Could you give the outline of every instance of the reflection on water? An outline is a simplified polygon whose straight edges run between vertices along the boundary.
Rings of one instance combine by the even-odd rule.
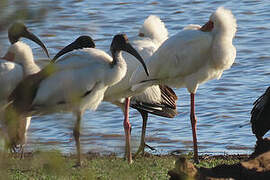
[[[213,80],[201,85],[197,93],[197,105],[199,152],[228,153],[246,153],[250,152],[255,143],[255,138],[251,131],[249,121],[253,101],[267,88],[269,80],[270,54],[269,48],[270,36],[270,21],[268,1],[255,1],[251,0],[239,1],[226,1],[222,0],[210,1],[194,0],[170,1],[134,1],[130,2],[116,1],[77,1],[71,0],[63,1],[19,0],[15,1],[0,0],[0,55],[2,56],[7,49],[8,42],[6,29],[8,25],[16,19],[24,21],[34,33],[40,36],[47,46],[52,56],[62,47],[71,42],[80,35],[89,35],[95,39],[98,48],[107,50],[113,35],[120,32],[124,32],[131,36],[137,35],[140,26],[148,15],[153,14],[160,16],[165,23],[170,35],[174,34],[189,24],[204,24],[208,19],[210,14],[219,6],[224,6],[232,10],[238,21],[238,30],[234,43],[237,49],[237,57],[235,63],[230,70],[225,71],[220,80]],[[82,124],[82,144],[84,151],[111,152],[123,153],[124,139],[124,133],[122,125],[122,111],[109,103],[102,103],[96,112],[86,111]],[[180,89],[175,91],[179,98],[178,103],[179,115],[173,119],[168,119],[150,115],[147,131],[147,143],[156,148],[155,153],[164,153],[177,150],[183,152],[192,151],[192,139],[189,118],[189,96],[186,89]],[[59,113],[50,116],[34,117],[30,128],[28,148],[58,148],[66,153],[74,151],[74,142],[72,136],[72,129],[74,121],[72,115],[68,113],[64,114]],[[131,114],[133,149],[139,144],[141,121],[139,114],[132,109]],[[33,49],[35,56],[40,57],[45,57],[41,49],[27,40]]]
[[[44,3],[40,3],[38,7],[37,5],[36,8],[32,8],[32,6],[33,2],[26,0],[9,1],[7,0],[0,0],[0,18],[1,16],[0,23],[0,31],[2,31],[6,30],[9,25],[13,22],[17,20],[24,21],[30,21],[33,23],[39,23],[43,22],[47,13],[48,9],[45,5]]]

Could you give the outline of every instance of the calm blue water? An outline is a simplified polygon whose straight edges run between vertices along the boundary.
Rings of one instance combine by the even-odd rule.
[[[255,143],[255,138],[252,133],[249,122],[252,105],[255,99],[261,95],[269,84],[270,78],[270,4],[267,0],[261,1],[257,0],[209,1],[194,0],[164,1],[159,0],[151,1],[134,1],[126,3],[125,1],[109,1],[101,0],[97,1],[71,0],[60,1],[52,0],[36,0],[20,1],[1,1],[0,6],[0,56],[7,50],[8,42],[7,38],[6,25],[18,18],[23,18],[28,27],[45,42],[52,56],[62,47],[71,42],[80,35],[89,35],[95,39],[98,48],[107,50],[114,34],[124,31],[129,37],[137,34],[139,28],[147,16],[153,14],[160,16],[165,23],[171,36],[175,34],[185,26],[189,24],[198,24],[203,25],[208,19],[211,13],[219,6],[224,6],[232,10],[237,19],[238,29],[234,43],[237,49],[237,57],[234,64],[230,70],[225,71],[221,79],[209,81],[199,87],[196,99],[196,108],[198,120],[198,140],[200,153],[250,153]],[[82,136],[81,141],[84,152],[111,152],[122,153],[124,149],[124,133],[122,125],[123,117],[120,109],[108,103],[102,103],[96,112],[87,111],[82,122]],[[168,119],[150,115],[147,131],[147,143],[157,149],[153,153],[167,153],[175,150],[192,151],[192,139],[189,115],[189,95],[186,89],[175,90],[179,98],[177,103],[179,114],[176,118]],[[56,148],[65,153],[74,152],[74,142],[72,136],[72,130],[74,121],[71,114],[55,114],[53,115],[33,118],[28,137],[29,138],[28,149],[45,148]],[[137,111],[131,110],[132,140],[134,151],[138,147],[141,128],[141,119]],[[39,47],[27,41],[32,47],[36,57],[45,57]]]

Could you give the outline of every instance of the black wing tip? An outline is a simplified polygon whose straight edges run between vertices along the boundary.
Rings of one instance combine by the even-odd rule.
[[[174,116],[178,115],[176,102],[178,98],[174,91],[169,87],[165,85],[159,85],[160,90],[161,92],[162,102],[158,103],[149,103],[133,100],[130,106],[135,109],[147,112],[151,114],[152,114],[164,117],[171,118],[176,117]]]
[[[172,88],[169,87],[165,85],[159,85],[160,91],[161,89],[162,104],[169,106],[172,108],[176,109],[177,108],[177,104],[176,103],[178,99],[177,95],[175,93]]]
[[[176,94],[173,89],[166,85],[159,85],[160,88],[162,92],[163,92],[170,95],[175,101],[179,99],[178,98]]]
[[[163,117],[172,118],[179,114],[178,113],[176,108],[173,108],[169,106],[161,104],[157,104],[145,103],[136,101],[130,104],[131,107],[138,110],[139,111],[144,111],[151,114],[157,115]]]

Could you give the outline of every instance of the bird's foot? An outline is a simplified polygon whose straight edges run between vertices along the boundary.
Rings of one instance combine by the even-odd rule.
[[[82,162],[81,161],[77,161],[75,165],[71,166],[74,168],[78,168],[82,167]]]
[[[133,163],[132,156],[133,155],[127,155],[125,152],[124,159],[123,157],[124,161],[128,161],[128,164],[132,164]]]
[[[20,152],[20,160],[24,159],[24,152]]]
[[[199,164],[199,160],[198,157],[194,157],[194,162],[195,164]]]
[[[132,164],[133,162],[132,158],[129,158],[128,160],[128,164]]]
[[[145,147],[145,144],[141,144],[138,149],[134,156],[134,158],[138,157],[139,153],[140,154],[144,155],[145,151],[144,152]]]
[[[138,149],[134,156],[134,158],[138,157],[138,156],[140,153],[143,157],[145,154],[145,147],[149,148],[149,149],[153,151],[157,150],[153,147],[145,143],[143,144],[141,144]]]

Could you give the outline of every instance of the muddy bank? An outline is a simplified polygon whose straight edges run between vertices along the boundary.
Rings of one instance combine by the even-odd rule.
[[[193,163],[189,162],[185,157],[181,157],[176,161],[174,169],[169,171],[168,173],[170,176],[170,180],[194,179],[203,180],[213,180],[218,179],[216,180],[226,179],[249,180],[263,180],[270,179],[270,139],[264,139],[263,141],[257,142],[256,146],[254,151],[248,159],[244,159],[247,157],[242,157],[243,159],[240,163],[232,164],[233,165],[222,164],[212,168],[207,168],[199,167],[201,168],[196,167]]]

